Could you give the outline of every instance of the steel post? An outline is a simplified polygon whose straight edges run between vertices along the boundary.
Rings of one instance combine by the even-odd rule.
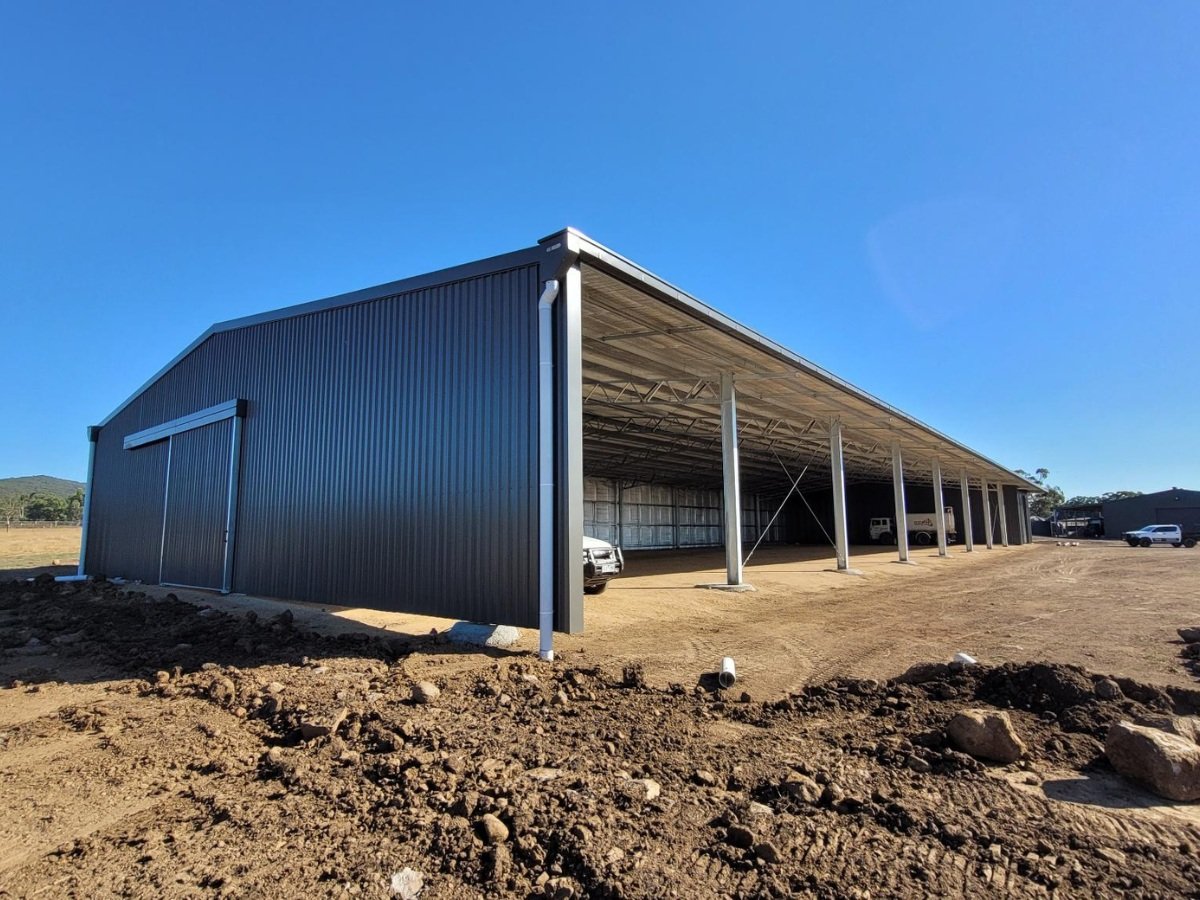
[[[727,570],[727,585],[741,585],[743,580],[741,521],[741,501],[739,471],[736,395],[732,373],[722,373],[721,378],[721,421],[724,499],[724,536]]]
[[[837,570],[842,571],[849,570],[847,519],[841,421],[836,419],[831,422],[830,431],[830,460],[832,479],[834,526],[834,538],[837,560]]]
[[[902,450],[898,442],[892,444],[892,461],[895,509],[894,532],[900,562],[909,562],[909,549],[906,501],[904,483]]]
[[[1004,488],[1003,484],[998,482],[996,485],[997,499],[997,514],[999,518],[1000,526],[1001,545],[1008,548],[1009,544],[1008,526],[1004,498]]]
[[[948,548],[944,497],[940,461],[935,457],[932,461],[932,472],[933,490],[935,511],[934,511],[938,543],[938,555],[945,558],[948,554]]]
[[[973,532],[971,504],[969,494],[969,482],[966,468],[960,472],[960,488],[964,521],[959,528],[964,537],[965,552],[973,552]]]
[[[988,484],[985,478],[981,476],[980,482],[981,488],[983,517],[986,545],[989,550],[993,549],[994,543],[993,527],[991,511],[991,505],[989,495]]]

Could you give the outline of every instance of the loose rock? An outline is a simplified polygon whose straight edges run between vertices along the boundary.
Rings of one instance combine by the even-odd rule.
[[[947,729],[948,736],[958,748],[974,757],[1005,763],[1014,762],[1026,753],[1026,747],[1017,734],[1007,713],[971,708],[960,713],[952,719]]]
[[[1166,798],[1179,801],[1200,801],[1200,746],[1185,737],[1156,729],[1123,721],[1115,724],[1109,729],[1105,745],[1105,754],[1113,768],[1121,774],[1147,785],[1156,793]]]
[[[820,799],[822,792],[821,786],[807,776],[797,772],[793,772],[788,775],[782,786],[784,791],[794,798],[809,804],[816,804]]]
[[[764,841],[754,846],[754,854],[761,860],[770,864],[775,864],[780,861],[781,855],[777,847],[771,841]]]
[[[415,684],[412,691],[412,697],[413,701],[419,704],[428,704],[437,700],[441,693],[440,689],[434,684],[428,681],[420,681]]]
[[[638,779],[624,779],[620,788],[625,795],[635,800],[648,802],[660,796],[661,788],[657,782],[650,778]]]
[[[507,826],[498,818],[494,815],[489,813],[481,817],[476,824],[476,831],[482,840],[487,844],[494,845],[507,841],[510,832]]]
[[[424,887],[424,876],[418,871],[406,867],[392,875],[390,885],[392,893],[398,896],[403,900],[415,900],[420,894]]]

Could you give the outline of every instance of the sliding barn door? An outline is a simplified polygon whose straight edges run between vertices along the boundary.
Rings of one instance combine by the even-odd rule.
[[[161,583],[221,590],[224,586],[234,418],[217,422],[170,436],[166,500],[164,514]]]

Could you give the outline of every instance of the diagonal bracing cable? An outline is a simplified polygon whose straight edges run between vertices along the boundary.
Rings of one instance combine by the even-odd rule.
[[[802,500],[829,543],[836,550],[836,544],[828,533],[824,528],[819,518],[813,510],[802,492],[797,492],[797,496]],[[791,477],[786,467],[776,454],[774,454],[777,461],[788,477]],[[817,452],[815,452],[812,459],[809,464],[816,458]]]
[[[800,481],[803,477],[810,465],[806,465],[798,477],[792,481],[791,486],[773,515],[766,526],[761,532],[759,537],[743,561],[743,565],[748,565],[751,558],[768,533],[792,494],[797,490]],[[791,479],[790,473],[788,474],[789,481]],[[787,471],[785,467],[785,475]]]

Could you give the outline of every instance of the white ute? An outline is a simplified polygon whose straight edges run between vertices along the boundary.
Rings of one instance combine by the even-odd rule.
[[[600,594],[606,589],[608,581],[620,574],[624,567],[623,555],[620,549],[605,541],[584,535],[583,540],[584,588],[585,594]]]
[[[1197,540],[1200,535],[1194,532],[1186,531],[1179,525],[1154,524],[1145,526],[1137,530],[1126,532],[1122,535],[1130,547],[1149,547],[1155,545],[1170,545],[1174,547],[1195,547]]]

